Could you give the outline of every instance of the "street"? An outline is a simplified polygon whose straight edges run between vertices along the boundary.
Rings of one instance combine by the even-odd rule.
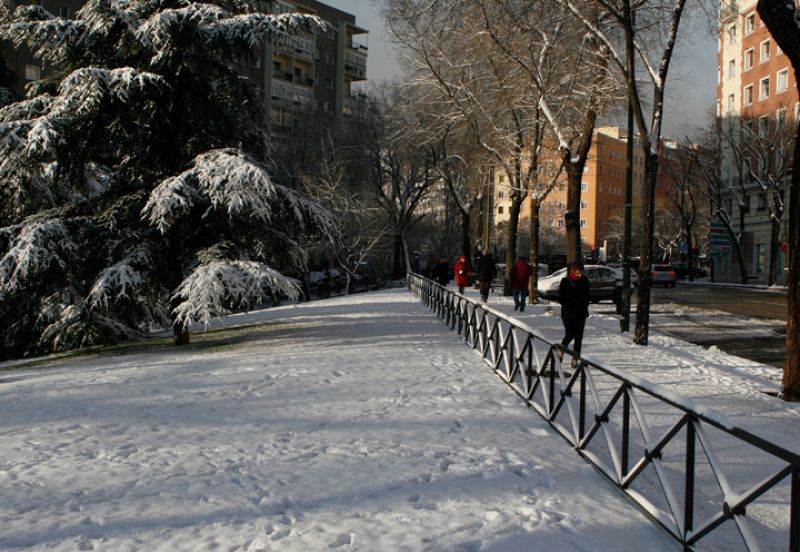
[[[723,351],[755,361],[782,368],[785,360],[785,348],[787,304],[787,295],[783,293],[737,287],[706,286],[680,282],[675,288],[654,287],[652,293],[653,317],[650,327],[667,334],[703,346],[716,346]],[[722,311],[732,316],[702,316],[702,310],[713,311]]]

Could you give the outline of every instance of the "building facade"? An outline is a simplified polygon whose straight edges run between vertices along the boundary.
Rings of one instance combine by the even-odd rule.
[[[716,207],[732,218],[738,229],[739,205],[744,209],[744,231],[741,242],[748,279],[758,283],[767,283],[769,258],[773,255],[777,258],[777,283],[783,283],[788,253],[777,247],[772,252],[770,216],[770,204],[780,196],[788,200],[788,176],[786,172],[785,149],[781,144],[786,128],[796,128],[800,115],[797,84],[789,61],[776,44],[756,11],[756,0],[721,0],[719,13],[717,115],[720,122],[721,164],[720,168],[721,200]],[[741,281],[741,276],[725,236],[717,236],[718,240],[711,240],[709,253],[713,260],[715,277],[722,281]],[[786,237],[789,213],[782,217],[781,240]],[[774,184],[765,188],[764,183],[771,179]],[[776,185],[782,189],[772,193]]]
[[[618,127],[602,127],[596,129],[581,181],[580,230],[583,253],[588,256],[600,256],[605,254],[609,260],[621,254],[625,199],[627,140],[626,132]],[[542,203],[540,211],[540,255],[565,255],[565,228],[564,213],[567,201],[567,175],[562,172],[556,185]],[[510,199],[510,189],[506,176],[500,171],[494,171],[495,206],[493,216],[496,225],[509,221]],[[640,197],[644,179],[644,157],[640,148],[634,148],[634,198]],[[524,226],[530,219],[531,202],[527,199],[522,207],[520,215],[520,226]],[[545,181],[552,177],[552,163],[544,161],[540,173],[540,181]]]
[[[355,16],[314,0],[277,0],[272,2],[273,13],[289,13],[296,12],[317,15],[329,25],[328,32],[318,35],[284,36],[254,52],[253,62],[247,67],[240,67],[239,71],[251,80],[261,93],[271,112],[275,129],[289,129],[313,113],[326,113],[338,117],[352,113],[360,95],[353,85],[366,80],[367,60],[366,30],[356,26]],[[10,44],[2,43],[2,56],[13,75],[11,89],[22,97],[27,83],[53,75],[57,69],[35,58],[26,48],[14,49]],[[72,17],[85,0],[39,0],[45,9],[60,17]]]

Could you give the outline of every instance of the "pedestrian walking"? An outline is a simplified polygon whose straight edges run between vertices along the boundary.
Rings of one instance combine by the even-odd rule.
[[[567,275],[561,281],[559,287],[559,302],[561,306],[561,316],[565,331],[565,335],[561,342],[562,346],[566,347],[574,340],[573,350],[580,355],[586,319],[589,315],[588,308],[590,301],[590,292],[589,281],[583,273],[583,264],[579,261],[569,262]],[[573,365],[577,364],[577,360],[573,358]]]
[[[450,269],[449,264],[444,256],[441,256],[433,268],[431,273],[432,279],[433,279],[443,286],[447,286],[451,278]]]
[[[524,256],[519,256],[519,259],[512,265],[510,273],[510,280],[512,289],[512,293],[514,301],[514,310],[524,312],[527,298],[530,278],[534,271]]]
[[[462,255],[459,259],[455,266],[455,272],[456,284],[457,284],[459,293],[463,294],[466,287],[470,284],[471,274],[471,270],[466,257]]]
[[[477,271],[479,283],[479,290],[482,302],[487,304],[489,292],[491,288],[491,284],[497,274],[494,257],[486,250],[484,250],[477,264]]]

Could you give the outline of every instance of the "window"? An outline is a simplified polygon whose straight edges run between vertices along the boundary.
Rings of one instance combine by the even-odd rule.
[[[735,94],[730,94],[728,97],[727,108],[728,112],[734,112],[736,107],[735,100]]]
[[[585,219],[580,219],[580,226],[581,228],[585,228],[587,225],[587,220]]]
[[[559,191],[564,191],[565,189],[565,185],[564,183],[560,183],[558,187]]]
[[[763,269],[766,263],[766,249],[765,245],[761,244],[756,244],[755,247],[754,257],[755,261],[755,268],[754,272],[757,274],[763,273]]]
[[[769,119],[766,115],[760,117],[758,121],[758,135],[760,138],[764,138],[768,136],[769,132]]]
[[[563,228],[564,226],[564,220],[562,219],[558,219],[558,227]]]
[[[505,182],[505,175],[501,175],[503,174],[499,175],[499,182]]]
[[[326,78],[325,81],[325,87],[328,89],[333,89],[333,82],[331,78]]]
[[[764,211],[766,208],[766,197],[763,193],[758,195],[757,202],[757,211]]]
[[[755,28],[755,13],[746,16],[744,26],[744,34],[747,35],[751,34]]]
[[[499,192],[498,190],[498,198],[501,199],[504,197],[504,191],[500,190]]]
[[[746,194],[743,197],[743,209],[745,213],[749,213],[750,211],[750,196]]]
[[[39,66],[27,64],[25,67],[25,77],[26,81],[33,81],[41,79],[41,69]]]
[[[70,9],[68,5],[63,5],[63,4],[58,6],[59,17],[65,19],[69,18],[70,16]]]
[[[753,104],[753,86],[752,84],[745,87],[743,93],[743,105],[747,106]]]
[[[783,92],[787,90],[789,81],[788,68],[778,71],[777,75],[775,92],[778,93]]]
[[[795,104],[794,115],[794,121],[796,125],[799,119],[800,121],[800,102],[796,102]]]
[[[324,103],[323,101],[323,111],[326,112],[331,112],[331,106],[330,102],[325,101]]]
[[[759,100],[764,100],[770,96],[770,77],[765,77],[759,81]]]
[[[580,208],[583,209],[588,209],[588,202],[582,200],[580,203]]]
[[[730,79],[736,75],[736,64],[734,59],[730,59],[728,63],[728,79]]]
[[[326,52],[325,57],[325,59],[326,63],[331,64],[335,63],[334,62],[334,54],[331,52]]]
[[[771,58],[771,40],[768,39],[760,43],[760,62],[763,63],[767,61]]]
[[[748,70],[752,68],[754,63],[754,50],[751,48],[744,52],[743,57],[743,70]]]
[[[743,124],[742,139],[743,143],[746,144],[750,142],[753,134],[753,120],[745,120]]]
[[[785,129],[788,124],[788,107],[780,107],[776,112],[776,125],[778,128]]]
[[[500,214],[502,215],[504,211],[504,207],[503,206],[499,206],[501,207],[498,207],[498,214]]]
[[[588,183],[586,182],[581,182],[581,191],[588,191]]]
[[[735,42],[737,33],[737,28],[735,24],[728,27],[729,42]]]

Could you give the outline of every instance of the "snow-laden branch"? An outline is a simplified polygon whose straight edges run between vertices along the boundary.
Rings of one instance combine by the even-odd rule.
[[[245,308],[249,307],[252,302],[265,297],[269,293],[287,295],[292,301],[296,301],[300,292],[300,283],[262,264],[250,261],[212,261],[196,268],[182,283],[173,298],[181,301],[173,311],[175,322],[186,328],[193,322],[201,323],[209,328],[212,317],[218,317],[227,313],[226,305],[234,305]]]
[[[103,270],[97,278],[88,295],[87,302],[91,308],[107,308],[110,300],[114,301],[124,298],[130,299],[144,281],[141,271],[141,267],[148,267],[152,262],[150,249],[141,244],[122,260]]]
[[[29,282],[48,270],[56,268],[66,270],[73,256],[77,254],[78,249],[62,219],[56,219],[37,221],[19,227],[2,229],[0,232],[7,234],[18,232],[10,241],[10,247],[0,259],[0,297],[5,294],[19,291]]]
[[[210,151],[200,155],[196,158],[193,166],[180,174],[166,179],[153,190],[141,214],[152,226],[156,226],[162,234],[166,232],[175,220],[188,213],[197,200],[203,197],[209,201],[214,209],[227,212],[230,217],[248,211],[252,217],[265,221],[269,220],[271,213],[270,199],[274,197],[276,189],[265,169],[246,158],[241,152],[228,149]]]

